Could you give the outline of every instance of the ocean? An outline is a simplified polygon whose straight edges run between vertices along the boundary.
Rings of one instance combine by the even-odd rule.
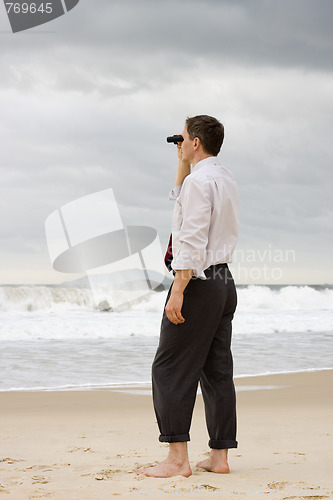
[[[151,292],[121,312],[101,311],[95,307],[91,292],[88,288],[75,288],[56,286],[0,286],[0,338],[1,342],[0,361],[1,370],[0,391],[37,390],[61,390],[150,386],[151,364],[158,344],[160,323],[167,291]],[[253,286],[237,286],[238,306],[233,323],[233,341],[232,345],[235,377],[317,370],[333,368],[333,286]]]

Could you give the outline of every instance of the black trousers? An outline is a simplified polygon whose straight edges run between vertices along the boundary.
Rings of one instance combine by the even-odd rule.
[[[176,325],[169,321],[164,310],[161,326],[160,340],[152,368],[152,380],[154,408],[160,432],[159,441],[164,442],[184,442],[190,440],[190,426],[199,380],[204,400],[206,421],[209,437],[209,447],[216,449],[236,448],[236,400],[233,379],[233,362],[231,350],[232,321],[237,302],[236,290],[232,276],[226,264],[220,264],[205,270],[206,280],[192,278],[185,289],[182,314],[185,319],[184,323]],[[172,291],[170,287],[167,301]]]

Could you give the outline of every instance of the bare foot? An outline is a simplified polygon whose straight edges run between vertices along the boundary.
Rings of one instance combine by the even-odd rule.
[[[211,458],[208,459],[197,463],[196,467],[205,469],[207,471],[218,473],[229,473],[230,471],[228,464],[216,464],[212,462]]]
[[[229,466],[227,460],[227,450],[218,450],[212,449],[209,458],[197,463],[196,467],[206,469],[204,470],[217,473],[221,473],[225,474],[230,472]]]
[[[171,462],[166,459],[166,460],[152,467],[140,469],[136,469],[135,472],[138,474],[143,474],[149,477],[165,478],[174,476],[181,475],[185,477],[189,477],[192,473],[189,463],[177,463]]]

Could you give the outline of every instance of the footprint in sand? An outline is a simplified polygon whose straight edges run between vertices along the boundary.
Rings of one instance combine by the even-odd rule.
[[[301,452],[287,452],[284,454],[289,454],[294,455],[295,459],[297,457],[304,457],[302,461],[305,461],[306,459],[306,454]],[[299,461],[297,462],[288,462],[289,464],[296,465],[302,463]],[[273,452],[274,455],[283,455],[283,453],[279,452]],[[281,465],[282,463],[283,462],[279,462],[274,465]]]
[[[47,478],[43,476],[33,476],[32,479],[33,484],[37,484],[35,483],[41,484],[45,484],[49,483],[49,478]]]
[[[8,458],[9,457],[0,459],[0,462],[9,464],[13,464],[14,463],[24,461],[20,459],[16,459]]]
[[[0,494],[1,492],[5,493],[9,493],[9,492],[5,485],[4,485],[0,483]]]
[[[213,491],[220,490],[220,488],[212,486],[213,485],[206,484],[202,484],[199,486],[203,487],[208,491]]]
[[[102,480],[112,479],[115,473],[117,473],[124,472],[120,469],[110,469],[108,470],[103,470],[95,475],[95,479],[99,481]]]
[[[48,465],[35,465],[25,468],[25,470],[34,470],[42,472],[49,472],[54,470],[55,468],[57,469],[59,468],[55,465],[50,466]]]
[[[54,498],[54,493],[52,492],[48,492],[43,489],[37,488],[29,497],[30,500],[37,499],[43,499],[43,500],[48,497],[50,497]]]
[[[70,450],[67,450],[68,453],[78,452],[82,451],[86,453],[87,452],[95,453],[94,452],[90,447],[85,448],[81,447],[76,447]]]
[[[291,484],[292,483],[286,482],[271,482],[273,483],[268,483],[267,486],[270,490],[273,490],[277,489],[278,490],[283,489],[287,486]]]

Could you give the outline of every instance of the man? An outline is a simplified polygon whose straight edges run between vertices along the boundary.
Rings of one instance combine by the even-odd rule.
[[[211,450],[209,458],[197,464],[200,468],[219,473],[229,473],[227,458],[228,449],[237,447],[236,434],[236,405],[233,378],[233,364],[231,350],[231,324],[237,301],[235,285],[227,265],[231,258],[237,240],[238,222],[238,195],[235,181],[231,173],[219,164],[217,157],[224,139],[224,126],[213,117],[201,115],[187,119],[183,133],[183,142],[177,144],[178,164],[175,187],[171,194],[175,202],[172,230],[172,244],[174,280],[169,291],[161,325],[160,343],[152,367],[154,407],[160,432],[159,441],[170,443],[168,458],[156,466],[138,470],[137,473],[155,477],[190,476],[192,472],[189,461],[187,446],[192,415],[199,380],[204,400],[207,427],[210,438],[209,443]]]

